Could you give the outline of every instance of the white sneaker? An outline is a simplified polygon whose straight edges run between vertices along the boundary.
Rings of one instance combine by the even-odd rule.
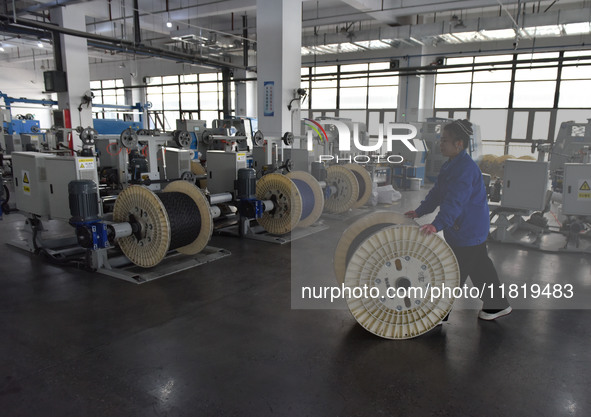
[[[486,320],[493,320],[500,317],[510,314],[512,311],[512,307],[510,306],[506,308],[501,310],[496,309],[494,310],[489,309],[485,310],[484,309],[479,312],[478,317],[479,319]]]

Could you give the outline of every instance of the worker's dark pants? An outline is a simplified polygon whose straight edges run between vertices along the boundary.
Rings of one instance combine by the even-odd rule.
[[[469,275],[473,285],[483,291],[480,298],[483,302],[483,309],[504,309],[509,306],[507,299],[501,296],[500,282],[495,267],[488,255],[486,242],[479,245],[463,247],[452,247],[458,261],[460,269],[460,287],[463,287]],[[505,288],[504,294],[507,294],[509,288]]]

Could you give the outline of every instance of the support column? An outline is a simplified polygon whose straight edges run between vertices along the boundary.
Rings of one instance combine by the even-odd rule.
[[[423,121],[432,115],[434,103],[435,75],[417,75],[413,74],[400,77],[399,93],[398,100],[397,122],[412,122]],[[417,67],[429,65],[434,58],[430,56],[414,56],[407,59],[406,63],[406,67]],[[422,55],[426,50],[422,50],[415,55]]]
[[[239,81],[235,83],[235,96],[236,104],[235,102],[236,115],[257,118],[257,96],[256,81]],[[249,71],[241,70],[235,70],[235,78],[241,79],[256,78],[257,74]]]
[[[69,109],[72,127],[81,126],[85,128],[93,126],[92,117],[92,106],[82,106],[81,111],[78,110],[86,91],[90,90],[90,74],[89,69],[87,40],[83,38],[60,34],[61,50],[61,62],[63,69],[66,73],[68,90],[67,92],[58,93],[58,105],[60,110]],[[61,27],[81,31],[86,31],[84,4],[78,4],[52,9],[51,21]],[[73,134],[73,147],[76,151],[83,146],[77,134]]]
[[[287,107],[289,103],[296,95],[296,90],[300,87],[301,79],[301,26],[302,4],[301,0],[257,0],[257,72],[258,122],[259,128],[266,137],[279,137],[289,130],[298,136],[300,131],[300,111],[298,101],[293,101],[291,112]]]

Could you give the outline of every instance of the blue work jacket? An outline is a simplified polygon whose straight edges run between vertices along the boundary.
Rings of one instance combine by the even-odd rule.
[[[445,162],[441,169],[435,184],[416,210],[417,215],[421,216],[432,212],[439,206],[440,210],[432,223],[438,231],[443,230],[445,238],[450,246],[462,247],[478,245],[486,241],[489,233],[490,223],[488,202],[482,174],[478,166],[464,150],[455,157]]]

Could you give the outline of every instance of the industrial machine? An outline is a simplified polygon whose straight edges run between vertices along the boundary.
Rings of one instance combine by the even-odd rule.
[[[252,165],[255,169],[259,177],[272,172],[289,172],[295,169],[299,169],[308,172],[308,152],[300,149],[295,149],[291,146],[294,144],[294,136],[291,132],[287,132],[281,137],[264,137],[260,131],[257,131],[254,136],[254,147],[252,150]]]
[[[555,141],[549,153],[550,167],[553,189],[559,192],[563,190],[564,165],[567,163],[582,163],[588,158],[589,150],[591,147],[591,119],[588,119],[587,123],[579,123],[572,121],[562,122]]]
[[[202,135],[206,128],[206,121],[202,120],[182,120],[178,119],[176,122],[176,129],[180,131],[185,131],[189,133],[191,137],[189,148],[195,151],[194,152],[193,159],[203,159],[199,152],[199,143],[202,142]]]
[[[95,141],[100,169],[100,182],[114,188],[124,188],[130,184],[144,184],[155,190],[160,189],[160,184],[176,179],[194,179],[191,169],[192,152],[188,149],[191,139],[189,133],[185,131],[175,131],[171,133],[162,133],[155,131],[126,129],[119,135],[98,135]]]
[[[588,155],[584,163],[565,163],[563,177],[563,193],[552,192],[550,188],[550,163],[546,161],[509,160],[505,161],[500,203],[490,203],[491,211],[491,239],[502,242],[515,243],[540,249],[557,251],[591,252],[591,244],[588,240],[591,236],[591,165]],[[553,219],[555,224],[550,224],[549,220]],[[562,240],[555,238],[562,235]],[[545,214],[553,214],[550,218]]]
[[[28,217],[25,223],[25,241],[14,242],[15,245],[35,253],[41,253],[54,263],[66,265],[72,264],[136,283],[142,283],[230,255],[228,251],[207,246],[213,229],[212,209],[202,192],[188,181],[169,182],[161,193],[139,185],[128,185],[124,190],[112,195],[100,195],[97,161],[92,151],[96,132],[86,129],[81,134],[85,148],[79,155],[68,157],[32,152],[15,152],[12,156],[14,172],[16,207]],[[47,237],[44,222],[52,225],[69,223],[73,228],[64,236]],[[105,202],[115,199],[112,213],[106,213]],[[176,149],[170,154],[180,151]]]
[[[119,134],[123,131],[127,129],[138,130],[143,129],[143,122],[130,121],[117,119],[93,119],[93,127],[99,135],[112,134]]]

